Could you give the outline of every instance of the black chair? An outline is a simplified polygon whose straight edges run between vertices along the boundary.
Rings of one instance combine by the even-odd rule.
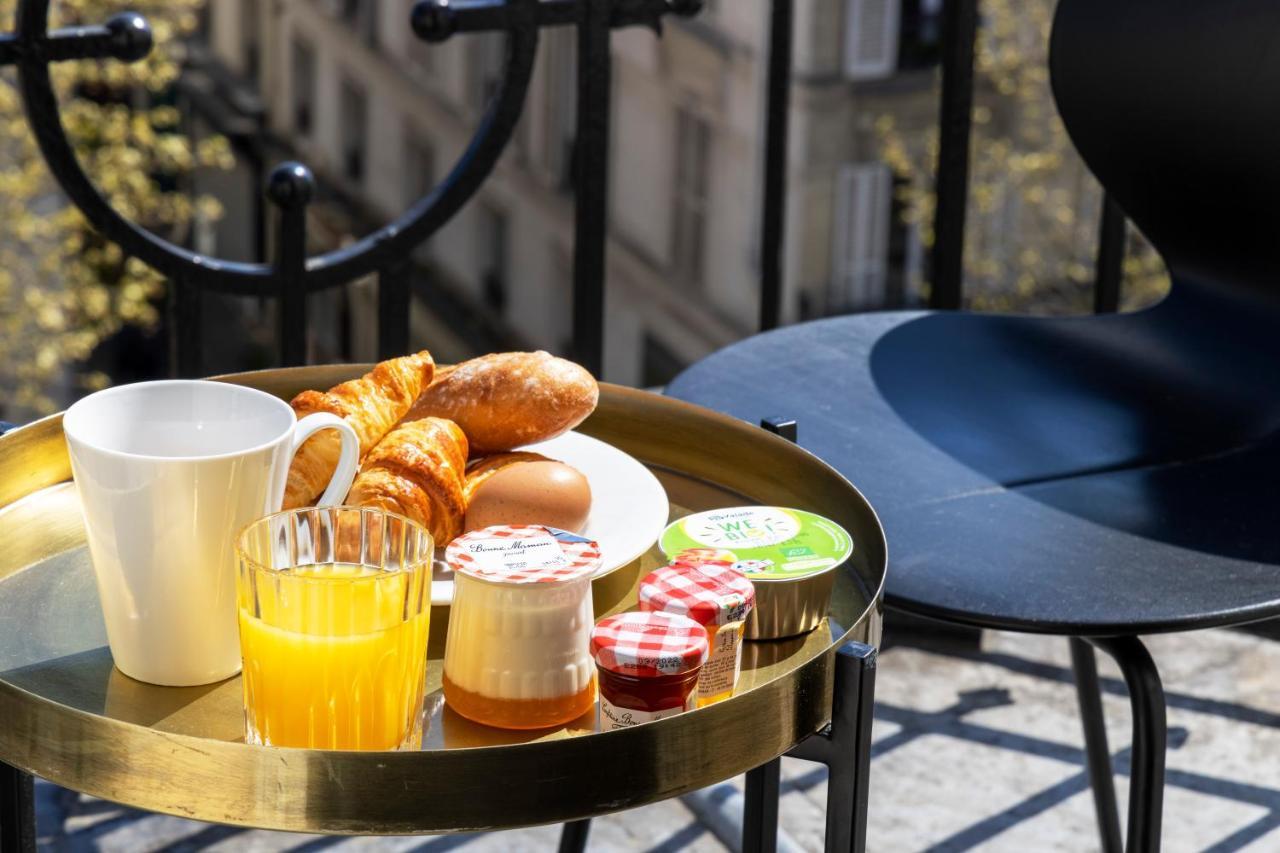
[[[1052,36],[1051,67],[1054,95],[1070,135],[1091,169],[1167,261],[1175,287],[1157,307],[1136,314],[1057,319],[929,313],[884,313],[826,320],[762,334],[713,355],[676,378],[667,392],[755,422],[770,415],[797,418],[801,444],[831,462],[862,489],[882,515],[890,544],[889,606],[970,626],[1069,636],[1072,648],[1104,850],[1120,850],[1120,831],[1091,643],[1117,659],[1129,687],[1134,716],[1128,850],[1159,849],[1166,738],[1165,707],[1159,675],[1138,635],[1246,623],[1280,614],[1280,279],[1280,51],[1280,4],[1261,0],[1060,0]]]

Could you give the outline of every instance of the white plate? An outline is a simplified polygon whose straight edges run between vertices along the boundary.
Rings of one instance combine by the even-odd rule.
[[[588,480],[592,493],[592,508],[583,534],[599,543],[603,562],[595,577],[615,571],[641,556],[656,542],[667,525],[669,510],[667,495],[661,484],[651,472],[632,456],[604,442],[576,432],[570,432],[554,439],[524,448],[564,462],[581,472]],[[435,563],[432,587],[432,605],[448,605],[453,597],[453,573],[443,563],[443,549],[439,549]]]

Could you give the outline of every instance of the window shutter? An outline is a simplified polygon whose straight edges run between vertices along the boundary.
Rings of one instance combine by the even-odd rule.
[[[845,17],[844,62],[845,77],[855,81],[881,79],[893,74],[897,69],[900,28],[900,0],[846,0]]]
[[[546,111],[544,119],[542,145],[542,164],[559,189],[569,190],[572,183],[572,151],[576,133],[576,33],[570,29],[553,29],[546,34],[544,92]]]
[[[832,236],[832,269],[831,288],[828,298],[828,311],[837,311],[878,306],[885,301],[887,284],[892,181],[890,170],[882,162],[843,165],[836,175]]]

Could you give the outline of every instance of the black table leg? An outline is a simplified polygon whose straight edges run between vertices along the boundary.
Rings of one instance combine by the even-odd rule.
[[[775,759],[746,773],[742,846],[743,853],[775,853],[777,844],[780,783],[780,759]]]
[[[586,849],[591,822],[589,819],[564,823],[558,849],[559,853],[583,853]]]
[[[841,647],[836,653],[832,722],[829,727],[805,740],[789,753],[793,757],[824,763],[829,767],[825,848],[828,853],[865,853],[874,693],[877,653],[873,647],[854,642]]]
[[[1123,849],[1117,803],[1094,650],[1086,641],[1072,637],[1069,642],[1086,749],[1088,771],[1100,833],[1102,853],[1121,853]]]
[[[1137,637],[1117,637],[1113,638],[1090,638],[1089,642],[1111,655],[1119,665],[1128,688],[1133,715],[1133,739],[1130,780],[1127,850],[1131,853],[1156,853],[1160,848],[1167,728],[1165,699],[1158,671],[1146,648]]]
[[[34,806],[34,781],[32,776],[6,764],[0,762],[0,853],[29,853],[36,849],[36,826]]]

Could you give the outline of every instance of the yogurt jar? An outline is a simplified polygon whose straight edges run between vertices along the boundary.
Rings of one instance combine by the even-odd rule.
[[[598,544],[581,536],[542,526],[496,526],[474,531],[452,541],[445,558],[455,572],[455,589],[446,641],[443,688],[446,703],[459,714],[478,723],[508,729],[536,729],[562,725],[592,710],[596,696],[595,666],[589,646],[594,619],[590,580],[601,562]]]
[[[838,569],[853,555],[854,543],[848,532],[831,520],[804,510],[764,506],[746,506],[713,510],[688,516],[669,525],[660,539],[660,547],[673,565],[731,567],[740,571],[753,581],[757,602],[746,623],[744,637],[750,640],[779,639],[807,633],[818,626],[828,611]]]

